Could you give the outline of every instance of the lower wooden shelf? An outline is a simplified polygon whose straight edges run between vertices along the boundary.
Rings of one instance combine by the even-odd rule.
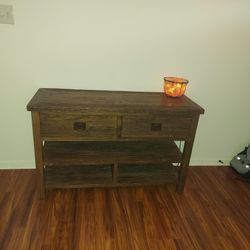
[[[182,156],[181,152],[173,141],[149,141],[135,142],[127,141],[105,142],[56,142],[46,141],[43,148],[44,156],[45,188],[75,188],[86,187],[143,185],[162,184],[172,182],[177,183],[178,168],[173,166],[172,163],[181,162]]]
[[[137,185],[146,184],[159,184],[174,183],[177,181],[178,173],[178,167],[169,164],[169,165],[164,164],[158,165],[148,164],[146,165],[121,165],[118,167],[117,182],[118,185],[127,184]]]
[[[148,163],[174,163],[181,162],[182,158],[182,155],[179,149],[174,142],[169,140],[170,141],[153,141],[131,142],[127,141],[105,142],[57,142],[51,141],[45,142],[43,151],[44,161],[44,165],[49,166],[90,165],[105,165],[103,164],[110,165],[115,163],[122,164],[132,164],[137,163],[141,164]]]
[[[160,184],[173,183],[177,183],[178,173],[178,167],[171,165],[162,164],[158,165],[148,164],[143,165],[122,165],[118,166],[117,176],[114,181],[112,174],[112,166],[105,165],[77,166],[47,166],[45,169],[45,186],[47,189],[52,188],[69,188],[92,187],[119,186],[134,186]]]
[[[76,188],[94,186],[105,186],[111,183],[112,185],[112,175],[111,166],[102,165],[102,166],[95,165],[91,166],[61,166],[45,167],[45,184],[46,188]]]

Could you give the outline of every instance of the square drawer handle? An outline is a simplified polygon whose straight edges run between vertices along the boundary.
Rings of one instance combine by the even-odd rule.
[[[76,131],[85,131],[86,129],[86,122],[74,122],[73,125],[73,129]]]
[[[151,131],[161,131],[162,127],[162,124],[160,123],[151,123]]]

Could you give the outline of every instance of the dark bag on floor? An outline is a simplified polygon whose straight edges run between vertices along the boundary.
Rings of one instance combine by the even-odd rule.
[[[246,146],[245,149],[241,152],[234,156],[230,163],[230,166],[242,177],[250,181],[250,143],[247,148]]]

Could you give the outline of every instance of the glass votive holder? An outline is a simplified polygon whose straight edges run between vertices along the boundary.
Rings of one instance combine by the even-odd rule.
[[[180,97],[185,93],[186,87],[189,81],[186,79],[178,77],[164,77],[164,91],[166,94],[167,95],[173,97]]]

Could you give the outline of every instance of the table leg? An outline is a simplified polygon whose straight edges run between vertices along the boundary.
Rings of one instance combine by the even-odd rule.
[[[44,176],[43,154],[42,149],[42,142],[40,132],[40,117],[39,112],[32,112],[32,120],[33,134],[34,146],[35,160],[36,164],[37,178],[38,186],[40,194],[40,198],[43,199],[45,196]]]

